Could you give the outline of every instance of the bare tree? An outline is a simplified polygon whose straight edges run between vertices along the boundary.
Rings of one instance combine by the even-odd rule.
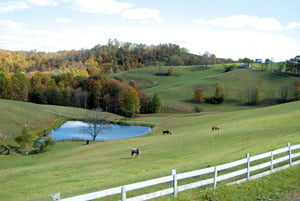
[[[106,129],[111,129],[111,127],[110,122],[106,119],[108,118],[107,113],[101,111],[103,110],[100,109],[94,109],[96,110],[88,111],[84,119],[88,125],[87,127],[83,127],[82,132],[83,132],[91,136],[93,141],[95,141],[97,136],[101,134],[103,134],[103,130]]]

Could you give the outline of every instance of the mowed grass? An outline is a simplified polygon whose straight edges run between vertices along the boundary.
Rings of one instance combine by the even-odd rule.
[[[131,122],[139,122],[152,123],[156,125],[151,133],[140,137],[103,142],[94,142],[87,146],[83,141],[71,141],[59,142],[49,151],[43,154],[23,156],[16,154],[0,156],[0,200],[6,201],[31,200],[52,200],[48,195],[60,192],[63,198],[80,194],[92,192],[122,185],[169,175],[171,169],[176,169],[178,173],[212,166],[244,158],[246,153],[253,155],[284,147],[289,141],[292,145],[300,143],[300,101],[257,109],[227,112],[176,114],[158,114],[141,116],[128,121]],[[140,159],[130,159],[130,148],[140,147],[142,154]],[[160,131],[166,128],[171,129],[174,134],[170,136],[163,136]],[[216,132],[211,131],[211,125],[218,125],[221,129]],[[116,198],[107,198],[106,200],[116,200]]]

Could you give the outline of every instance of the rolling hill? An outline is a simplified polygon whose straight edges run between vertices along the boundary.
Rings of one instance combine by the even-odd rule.
[[[293,91],[292,89],[294,81],[299,81],[299,77],[294,77],[282,74],[276,74],[269,71],[261,71],[260,67],[258,66],[252,69],[246,69],[236,68],[232,71],[224,72],[224,65],[210,65],[208,69],[202,66],[174,66],[175,71],[173,75],[169,76],[157,76],[156,72],[167,72],[170,67],[164,66],[155,66],[130,70],[122,73],[112,75],[112,77],[120,77],[126,81],[132,80],[136,80],[138,86],[142,87],[147,93],[151,94],[158,93],[163,104],[163,108],[165,112],[194,112],[194,107],[199,104],[192,102],[195,88],[204,88],[204,93],[207,98],[214,96],[216,83],[222,84],[224,88],[225,104],[218,105],[204,104],[201,105],[205,111],[228,111],[246,108],[245,104],[247,101],[247,89],[253,87],[259,87],[262,92],[262,96],[263,100],[262,105],[266,105],[275,104],[280,97],[281,89],[283,85],[289,86],[289,97],[293,97]]]
[[[170,170],[176,168],[180,172],[211,166],[242,158],[247,153],[255,154],[264,152],[284,146],[288,142],[295,144],[300,144],[299,126],[300,110],[300,101],[250,110],[235,111],[206,114],[197,113],[191,114],[158,114],[130,119],[131,122],[139,121],[157,123],[152,132],[144,136],[135,138],[93,143],[87,146],[81,141],[71,141],[59,142],[49,151],[43,154],[24,156],[16,154],[0,157],[0,182],[3,201],[18,200],[46,200],[47,195],[58,192],[62,192],[64,196],[81,194],[133,182],[140,181],[168,174]],[[130,159],[129,150],[133,147],[140,147],[142,154],[141,159]],[[160,131],[166,127],[172,130],[173,136],[163,136]],[[217,133],[210,130],[211,125],[219,125],[221,129]]]
[[[293,144],[300,144],[300,101],[264,107],[260,106],[253,107],[241,105],[238,100],[239,90],[250,82],[263,88],[264,94],[268,94],[268,90],[278,90],[282,83],[291,82],[299,78],[273,74],[256,70],[240,69],[225,73],[222,65],[207,69],[203,69],[198,66],[177,67],[174,76],[155,76],[158,67],[150,67],[137,69],[116,75],[127,80],[133,79],[149,93],[158,93],[164,105],[164,112],[155,114],[139,115],[135,118],[123,119],[130,123],[147,123],[155,125],[150,133],[140,137],[102,142],[94,142],[87,146],[81,141],[65,141],[59,142],[49,151],[42,154],[24,156],[14,153],[10,155],[0,155],[0,197],[2,201],[50,200],[49,194],[61,192],[63,197],[81,194],[162,176],[168,175],[171,169],[181,172],[212,166],[243,158],[246,153],[257,154],[283,147],[289,142]],[[52,128],[68,118],[80,117],[85,114],[86,110],[76,108],[41,105],[0,99],[0,129],[2,142],[12,143],[13,136],[19,132],[21,127],[28,124],[30,128],[40,130]],[[226,87],[228,100],[232,100],[219,105],[201,104],[205,111],[199,113],[191,112],[196,104],[191,101],[194,89],[202,86],[210,97],[214,92],[213,86],[215,82],[222,82]],[[140,147],[142,154],[141,159],[130,159],[130,150],[134,147]],[[162,136],[161,131],[166,128],[172,130],[173,136]],[[218,125],[221,129],[217,132],[211,131],[211,125]],[[113,115],[112,118],[121,119],[121,117]],[[8,139],[4,139],[6,135]]]

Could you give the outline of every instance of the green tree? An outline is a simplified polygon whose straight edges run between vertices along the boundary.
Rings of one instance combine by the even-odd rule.
[[[25,74],[23,73],[14,73],[11,78],[12,78],[12,85],[14,97],[15,100],[24,101],[28,101],[29,91],[29,82],[25,76]]]
[[[246,91],[248,100],[247,104],[251,105],[255,105],[261,103],[262,99],[262,93],[260,88],[259,87],[255,87],[252,85],[248,85]]]
[[[12,85],[11,76],[8,74],[6,75],[2,78],[1,85],[2,83],[1,90],[1,98],[7,99],[11,99],[12,97],[11,95],[13,90]]]
[[[42,143],[41,143],[39,148],[40,150],[40,152],[44,152],[48,146],[53,145],[55,145],[56,142],[53,140],[52,136],[47,137]]]
[[[296,101],[300,100],[300,81],[295,81],[294,84],[294,98]]]
[[[155,93],[152,98],[149,105],[149,111],[152,113],[157,113],[161,112],[162,108],[162,105],[158,94],[156,93]]]
[[[262,102],[262,93],[260,88],[258,86],[256,89],[255,100],[254,104],[258,104]]]
[[[168,70],[168,75],[173,75],[175,73],[175,69],[174,66],[171,66]]]
[[[280,102],[281,102],[283,103],[288,101],[289,99],[289,94],[290,94],[289,92],[291,87],[289,83],[283,83],[280,88]]]
[[[177,55],[174,55],[169,57],[168,65],[171,65],[178,66],[183,64],[182,58],[181,57]]]
[[[211,103],[216,104],[220,104],[224,102],[224,92],[223,94],[224,86],[222,84],[218,83],[214,86],[216,87],[215,96],[211,97]]]
[[[15,141],[19,144],[21,149],[24,149],[30,145],[32,145],[33,141],[34,138],[32,134],[30,134],[27,128],[28,127],[23,127],[22,129],[22,133],[15,137]]]
[[[205,101],[204,96],[204,92],[203,88],[197,88],[194,92],[194,101],[201,103],[204,103]]]
[[[120,95],[120,108],[123,113],[127,116],[134,116],[135,114],[140,112],[140,101],[138,92],[134,88],[130,87],[121,92]]]
[[[29,98],[30,102],[36,103],[43,104],[47,103],[47,100],[45,94],[46,89],[44,85],[39,85],[34,87],[33,87],[30,92],[29,94]]]

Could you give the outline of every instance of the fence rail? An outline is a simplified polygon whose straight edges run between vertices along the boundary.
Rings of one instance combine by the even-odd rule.
[[[135,183],[86,194],[63,199],[60,199],[60,193],[51,195],[54,201],[84,201],[96,199],[119,194],[121,195],[121,201],[139,201],[152,199],[166,195],[171,194],[176,197],[178,192],[179,192],[212,184],[215,189],[219,182],[231,179],[232,181],[228,182],[228,184],[235,184],[262,177],[281,170],[300,164],[300,144],[292,146],[288,143],[286,147],[262,154],[251,156],[247,153],[246,158],[232,162],[212,167],[177,174],[175,169],[171,171],[171,175]],[[156,185],[170,182],[172,187],[138,196],[127,198],[127,192],[139,189]],[[194,177],[202,176],[207,175],[210,177],[208,178],[187,184],[182,185],[178,185],[178,181]],[[243,166],[243,168],[239,170],[239,166]],[[256,163],[253,165],[250,163]]]

